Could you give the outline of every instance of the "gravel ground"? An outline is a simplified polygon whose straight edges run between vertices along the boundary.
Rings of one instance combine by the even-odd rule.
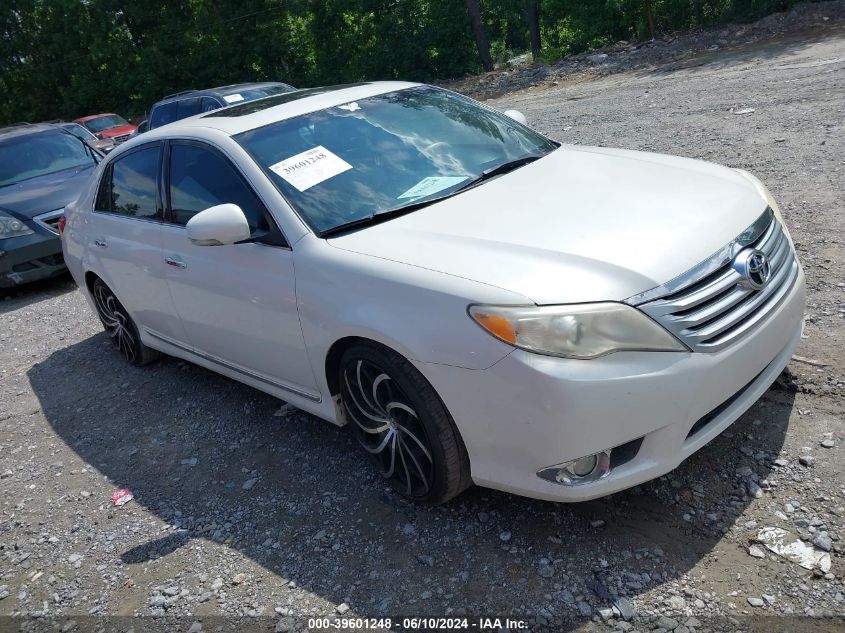
[[[564,142],[618,146],[697,157],[748,169],[767,182],[781,203],[808,277],[807,333],[792,363],[771,390],[729,430],[664,478],[610,498],[576,505],[555,505],[476,488],[441,508],[411,506],[388,490],[364,461],[349,432],[280,406],[280,401],[174,358],[140,369],[126,366],[114,351],[81,296],[68,279],[37,285],[0,300],[0,630],[125,631],[302,630],[310,617],[394,617],[394,629],[402,629],[400,616],[468,616],[471,629],[479,616],[506,616],[538,631],[841,631],[845,626],[845,431],[843,421],[845,284],[843,247],[845,186],[845,32],[831,24],[822,32],[803,33],[736,50],[717,50],[665,66],[535,87],[490,102],[497,107],[517,107],[539,129]],[[766,528],[781,528],[813,561],[809,570],[765,547]],[[114,490],[131,487],[135,500],[117,508],[109,503]]]

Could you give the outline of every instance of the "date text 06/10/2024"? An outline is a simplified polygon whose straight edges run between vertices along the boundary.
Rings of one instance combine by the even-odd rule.
[[[308,623],[308,629],[312,631],[346,631],[355,630],[364,631],[378,629],[387,630],[399,625],[406,630],[435,631],[460,630],[495,631],[502,629],[513,631],[528,629],[526,620],[492,617],[469,618],[463,617],[454,618],[444,617],[406,617],[401,619],[387,618],[309,618]]]

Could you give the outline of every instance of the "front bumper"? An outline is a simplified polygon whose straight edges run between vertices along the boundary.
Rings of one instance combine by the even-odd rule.
[[[623,352],[588,361],[548,357],[517,350],[487,370],[473,370],[415,362],[440,395],[455,420],[469,453],[473,480],[480,485],[540,499],[555,501],[582,501],[604,496],[661,476],[677,467],[681,462],[717,436],[762,396],[788,363],[800,339],[804,308],[805,284],[802,270],[784,299],[753,332],[726,349],[713,353]],[[582,485],[565,486],[539,478],[536,473],[547,467],[643,438],[635,457],[615,468],[604,479]]]
[[[0,240],[0,288],[9,288],[61,274],[67,270],[63,258],[61,240],[57,235],[38,229],[34,234]]]

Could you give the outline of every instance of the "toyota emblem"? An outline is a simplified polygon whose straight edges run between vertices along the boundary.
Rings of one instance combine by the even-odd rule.
[[[755,249],[745,249],[738,254],[733,263],[733,268],[742,276],[738,283],[741,285],[754,290],[759,290],[765,287],[769,280],[771,275],[771,270],[769,261],[766,255],[762,251]]]

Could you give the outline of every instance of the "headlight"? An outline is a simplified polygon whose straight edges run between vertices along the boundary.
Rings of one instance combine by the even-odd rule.
[[[5,239],[33,234],[35,232],[21,221],[14,217],[4,212],[0,211],[0,239]]]
[[[781,226],[791,241],[791,237],[781,212],[779,206],[771,193],[765,185],[759,179],[749,172],[741,169],[734,169],[755,186],[762,197],[773,211]]]
[[[637,309],[624,304],[608,302],[554,306],[497,306],[475,305],[469,307],[469,314],[478,324],[494,336],[515,347],[542,354],[581,359],[588,359],[623,350],[658,351],[689,351],[666,330]]]

